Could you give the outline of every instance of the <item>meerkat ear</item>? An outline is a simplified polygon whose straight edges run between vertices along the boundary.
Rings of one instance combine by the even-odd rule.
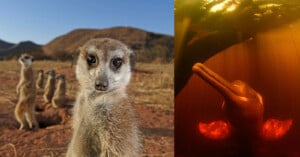
[[[18,54],[16,58],[17,62],[19,60],[22,55],[23,54]]]
[[[136,56],[134,52],[130,49],[129,50],[129,54],[130,64],[130,68],[132,72],[134,69],[135,64],[136,60]]]
[[[72,59],[71,67],[72,69],[73,65],[76,65],[79,53],[80,53],[81,47],[79,47],[79,48],[75,50],[75,51],[71,53]]]

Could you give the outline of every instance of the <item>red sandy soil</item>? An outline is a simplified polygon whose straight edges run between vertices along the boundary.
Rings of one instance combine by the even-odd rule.
[[[18,130],[19,125],[14,116],[14,109],[17,102],[16,94],[13,89],[6,91],[3,86],[0,90],[1,94],[0,109],[0,157],[56,157],[65,156],[72,132],[71,127],[72,105],[75,99],[74,96],[68,96],[68,100],[64,107],[56,109],[50,107],[42,111],[43,105],[44,104],[42,96],[43,92],[42,90],[38,91],[36,103],[38,108],[36,115],[41,128],[37,130]],[[137,112],[139,118],[142,142],[143,142],[142,156],[157,157],[165,157],[174,156],[173,131],[174,130],[173,123],[173,116],[174,114],[173,109],[166,109],[149,105],[137,104],[133,104],[133,105]],[[18,71],[7,71],[3,70],[2,72],[8,73],[2,76],[0,79],[2,86],[8,85],[6,84],[16,85],[19,78]],[[72,69],[61,69],[57,71],[67,74],[67,78],[75,77]],[[132,77],[138,77],[138,75],[148,75],[146,74],[136,74]]]

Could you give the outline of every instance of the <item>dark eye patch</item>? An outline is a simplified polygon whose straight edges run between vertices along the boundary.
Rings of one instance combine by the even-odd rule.
[[[122,65],[123,63],[123,59],[121,58],[114,58],[112,59],[110,64],[112,69],[114,70],[118,70]]]
[[[87,57],[87,59],[86,59],[89,66],[93,65],[97,63],[97,59],[95,55],[91,54],[88,54]]]
[[[25,57],[23,58],[27,60],[31,58],[29,56],[25,56]]]
[[[64,75],[60,75],[55,78],[59,80],[64,80],[65,78],[65,76]]]

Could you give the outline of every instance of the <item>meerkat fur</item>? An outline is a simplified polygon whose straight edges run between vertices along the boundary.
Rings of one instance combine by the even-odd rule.
[[[36,82],[36,88],[38,89],[42,89],[44,84],[44,72],[41,68],[39,71],[38,69],[38,76]]]
[[[130,56],[133,52],[124,44],[117,40],[106,38],[96,38],[88,41],[81,47],[78,55],[76,69],[76,76],[80,86],[77,98],[74,105],[73,124],[73,135],[67,153],[67,157],[136,157],[140,156],[140,145],[138,126],[135,114],[127,94],[126,89],[131,77]]]
[[[54,108],[61,107],[65,101],[66,90],[66,86],[65,75],[61,74],[56,77],[56,86],[53,98],[52,99],[52,105]]]
[[[45,103],[51,103],[52,98],[54,94],[55,88],[55,74],[56,76],[55,70],[50,70],[46,72],[47,76],[47,79],[46,84],[44,90],[44,94],[43,96]]]
[[[39,128],[39,125],[36,119],[35,114],[35,108],[36,90],[35,81],[32,68],[32,63],[34,59],[31,55],[25,53],[23,54],[22,54],[18,60],[21,65],[21,71],[20,80],[17,86],[18,103],[17,104],[15,110],[15,116],[20,125],[19,130],[24,129],[27,125],[29,129],[38,128]]]

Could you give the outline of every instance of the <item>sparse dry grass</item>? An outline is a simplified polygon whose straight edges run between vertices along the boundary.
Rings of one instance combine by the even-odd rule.
[[[165,106],[173,108],[173,103],[174,93],[173,89],[174,81],[174,75],[173,64],[167,64],[141,63],[137,63],[135,68],[139,70],[133,74],[131,82],[129,86],[129,94],[132,98],[134,104],[147,105],[153,105],[162,107]],[[35,61],[33,67],[36,76],[37,70],[42,69],[45,71],[52,69],[55,69],[58,74],[66,74],[67,80],[67,91],[68,91],[67,95],[71,97],[75,97],[78,85],[75,77],[74,70],[71,66],[71,62],[47,61]],[[5,98],[10,98],[14,95],[15,89],[19,79],[20,64],[16,61],[0,61],[0,80],[5,80],[5,85],[4,83],[0,84],[0,94],[7,96],[9,96]],[[0,101],[7,101],[7,99],[2,98]],[[138,72],[141,71],[146,71],[144,72]]]
[[[16,86],[19,80],[20,74],[20,70],[21,64],[14,60],[12,61],[1,61],[0,64],[0,81],[4,81],[8,83],[4,83],[0,84],[0,94],[4,95],[7,97],[5,98],[10,98],[14,95],[15,95]],[[48,61],[47,61],[35,61],[33,65],[33,68],[35,77],[37,77],[37,71],[42,68],[45,72],[51,69],[55,69],[58,74],[66,74],[67,80],[68,80],[67,91],[68,91],[67,95],[71,97],[74,97],[76,93],[77,86],[73,68],[71,66],[71,62]]]
[[[145,105],[149,105],[157,107],[167,108],[173,111],[174,89],[173,91],[174,81],[174,75],[173,64],[163,64],[143,63],[136,63],[136,69],[147,72],[148,73],[139,72],[135,73],[132,79],[131,83],[129,87],[129,94],[132,96],[134,104]]]

